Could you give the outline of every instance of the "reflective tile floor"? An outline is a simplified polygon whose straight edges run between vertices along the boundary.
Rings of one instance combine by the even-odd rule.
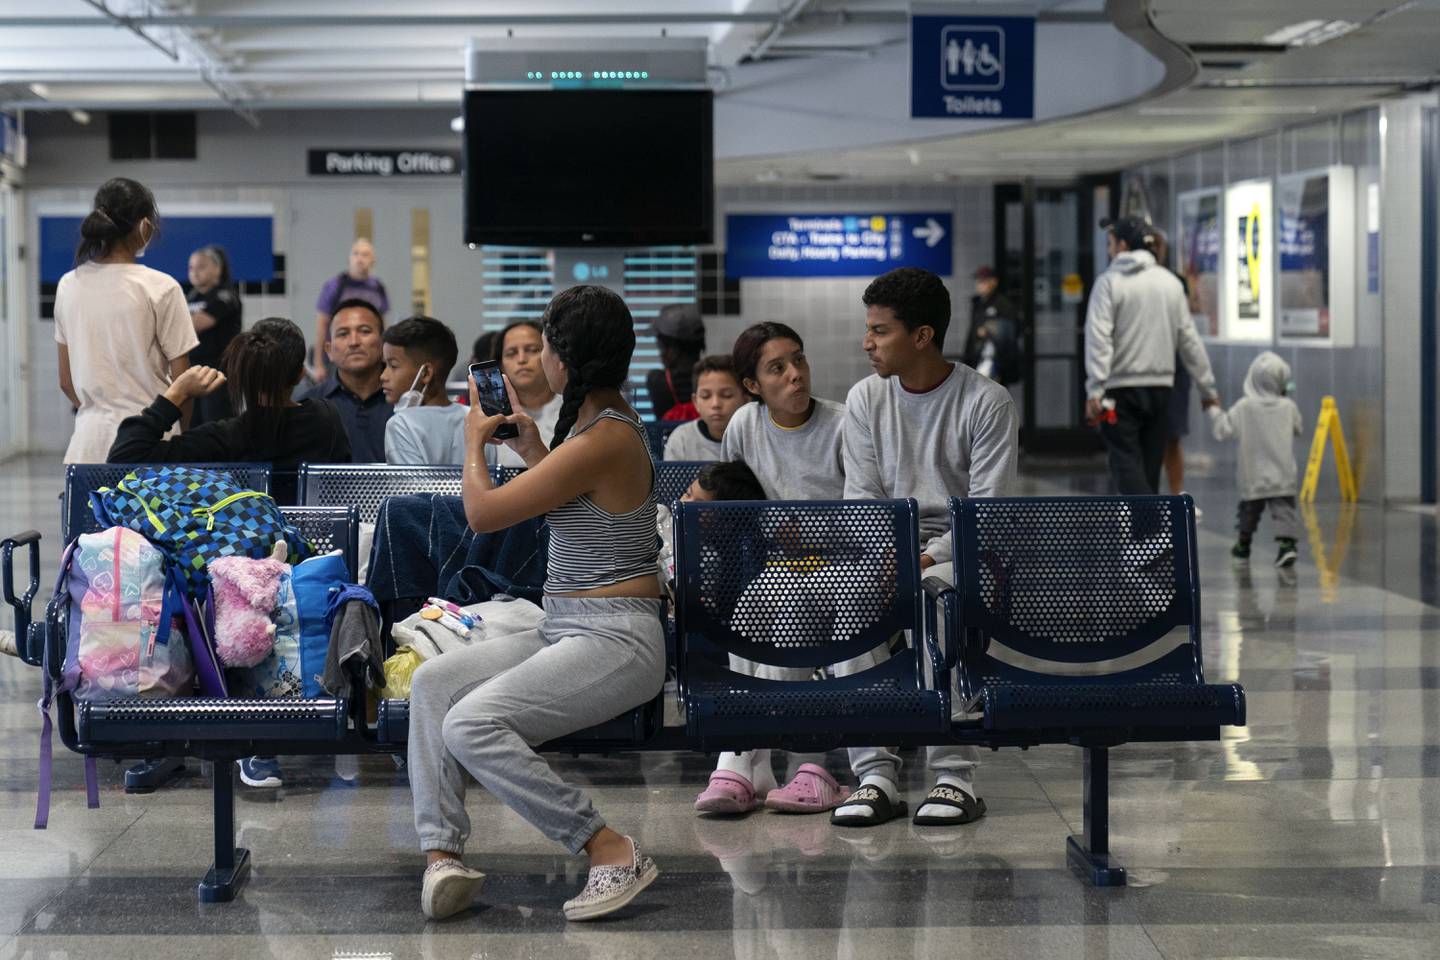
[[[175,786],[147,797],[126,797],[116,767],[102,767],[102,808],[85,810],[80,762],[62,750],[56,755],[57,793],[49,831],[31,831],[37,763],[37,672],[0,657],[0,960],[17,957],[274,958],[662,957],[803,960],[880,957],[1109,958],[1435,958],[1440,952],[1440,614],[1435,604],[1435,520],[1414,512],[1320,506],[1293,579],[1277,575],[1263,550],[1245,571],[1228,560],[1230,499],[1226,480],[1194,480],[1205,513],[1201,543],[1208,671],[1211,680],[1240,680],[1248,687],[1250,725],[1215,744],[1121,747],[1114,752],[1114,852],[1132,873],[1126,889],[1093,890],[1066,871],[1063,838],[1080,826],[1081,780],[1078,750],[1055,747],[987,755],[980,782],[990,815],[970,828],[915,828],[902,820],[862,834],[833,831],[823,819],[762,814],[731,823],[698,820],[689,808],[711,765],[701,755],[657,754],[555,761],[567,776],[586,785],[613,824],[636,835],[664,872],[651,891],[613,921],[567,926],[558,907],[580,887],[582,867],[477,790],[471,802],[478,833],[472,860],[490,875],[477,909],[449,923],[427,924],[418,910],[419,868],[404,776],[386,759],[366,760],[355,784],[338,778],[331,761],[287,761],[285,788],[239,794],[240,842],[254,852],[253,880],[235,904],[200,907],[194,885],[209,859],[208,798],[198,767]],[[56,559],[58,469],[52,460],[0,466],[0,527],[40,526],[50,565]],[[1101,491],[1103,475],[1028,476],[1031,492]],[[912,761],[906,786],[912,802],[926,785]]]

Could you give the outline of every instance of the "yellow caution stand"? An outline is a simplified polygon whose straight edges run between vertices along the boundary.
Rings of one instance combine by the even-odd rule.
[[[1304,480],[1298,499],[1304,503],[1312,503],[1315,497],[1324,456],[1327,438],[1334,451],[1342,501],[1353,502],[1358,501],[1358,492],[1346,446],[1339,412],[1333,397],[1325,396],[1322,401],[1322,408],[1315,430]]]

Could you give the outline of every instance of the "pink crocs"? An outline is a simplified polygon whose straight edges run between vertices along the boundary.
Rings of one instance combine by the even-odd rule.
[[[806,814],[826,812],[838,806],[845,800],[846,793],[826,770],[814,764],[807,763],[800,766],[794,778],[783,787],[770,791],[765,800],[765,805],[768,809],[780,812]]]
[[[757,798],[751,781],[742,775],[724,770],[717,770],[711,774],[707,787],[696,799],[694,808],[697,813],[728,814],[742,814],[752,812],[757,807]]]

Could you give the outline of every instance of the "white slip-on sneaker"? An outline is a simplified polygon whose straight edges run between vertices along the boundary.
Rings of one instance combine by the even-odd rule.
[[[468,867],[456,859],[443,859],[431,864],[424,873],[422,891],[422,910],[428,918],[436,920],[445,919],[469,908],[478,894],[485,877],[483,873]]]
[[[571,921],[581,921],[599,918],[623,908],[658,877],[659,873],[654,862],[641,854],[633,838],[626,837],[632,845],[633,863],[626,866],[600,866],[591,868],[586,885],[580,894],[563,905],[564,916]]]

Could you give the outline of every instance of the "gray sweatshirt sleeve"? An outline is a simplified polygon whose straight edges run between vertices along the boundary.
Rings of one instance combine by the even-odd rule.
[[[1303,417],[1299,408],[1292,400],[1290,404],[1293,416],[1293,431],[1296,436],[1301,436],[1304,432],[1304,426]]]
[[[1208,400],[1218,399],[1215,379],[1206,349],[1195,328],[1193,319],[1182,295],[1177,297],[1172,308],[1176,330],[1177,351],[1183,364],[1193,379],[1203,399]]]
[[[1014,403],[1007,395],[994,402],[977,405],[971,424],[971,439],[969,463],[969,487],[967,496],[973,498],[989,498],[1006,496],[1013,491],[1017,473],[1018,424]],[[938,564],[951,561],[953,557],[953,530],[931,541],[924,553]]]
[[[1097,398],[1103,396],[1111,371],[1114,353],[1113,335],[1114,331],[1114,307],[1111,289],[1111,275],[1107,272],[1101,274],[1095,281],[1090,297],[1085,324],[1085,348],[1086,388],[1087,396]]]
[[[1210,408],[1209,413],[1212,423],[1212,435],[1218,441],[1226,441],[1235,435],[1234,421],[1231,414],[1240,406],[1238,402],[1229,412],[1217,407]]]
[[[873,424],[862,383],[851,389],[846,401],[842,446],[843,450],[844,494],[846,499],[882,499],[886,497],[873,438]]]

